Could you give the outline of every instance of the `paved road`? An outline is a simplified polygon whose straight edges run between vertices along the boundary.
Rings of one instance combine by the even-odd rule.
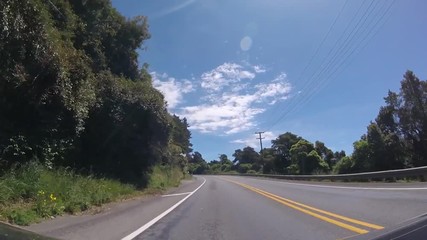
[[[59,221],[33,226],[30,229],[52,236],[67,239],[178,239],[276,239],[329,239],[356,238],[368,239],[394,227],[427,212],[427,183],[404,184],[366,183],[327,183],[295,182],[230,176],[197,176],[195,181],[186,184],[169,195],[146,200],[127,203],[128,206],[122,206],[100,215],[91,216],[84,220],[76,220],[77,224],[70,224],[69,220]],[[425,228],[422,224],[417,224],[414,228]]]
[[[390,228],[404,221],[417,216],[427,211],[427,184],[409,186],[406,184],[334,184],[306,184],[250,178],[225,176],[204,176],[206,184],[178,208],[135,239],[333,239],[346,238],[357,235],[364,231],[374,232],[383,227]],[[407,190],[410,186],[412,190]]]

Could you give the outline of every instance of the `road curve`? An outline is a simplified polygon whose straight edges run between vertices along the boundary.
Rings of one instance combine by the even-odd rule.
[[[409,184],[380,184],[366,183],[362,184],[310,183],[292,182],[264,179],[230,176],[197,176],[206,179],[206,183],[196,192],[173,211],[133,239],[265,239],[340,239],[357,238],[361,236],[368,236],[394,227],[409,219],[413,218],[427,212],[427,185],[423,183]],[[180,194],[169,197],[180,198]]]
[[[171,190],[165,194],[136,199],[108,205],[98,214],[85,214],[81,216],[64,216],[27,227],[29,230],[55,238],[75,240],[100,239],[104,240],[161,239],[185,240],[189,239],[216,240],[225,239],[229,240],[238,239],[304,239],[364,239],[392,239],[407,240],[425,239],[427,230],[427,183],[333,183],[289,181],[261,178],[230,176],[196,176],[192,181],[184,180],[180,187]]]

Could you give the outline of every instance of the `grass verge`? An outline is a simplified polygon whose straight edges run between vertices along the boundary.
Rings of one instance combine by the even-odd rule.
[[[151,176],[150,174],[148,185],[146,191],[153,193],[161,192],[171,187],[178,187],[180,183],[181,180],[186,178],[188,176],[185,176],[183,172],[177,167],[170,166],[166,165],[166,166],[157,165],[152,168]]]
[[[66,213],[73,214],[90,209],[92,207],[142,194],[157,193],[162,191],[170,187],[178,186],[180,182],[184,177],[183,173],[178,168],[162,166],[155,166],[151,175],[148,187],[142,191],[136,189],[134,185],[124,184],[116,180],[95,178],[91,176],[84,176],[77,174],[71,170],[63,169],[48,169],[42,165],[35,162],[32,162],[18,168],[10,171],[0,177],[0,220],[19,225],[27,225],[52,217]]]

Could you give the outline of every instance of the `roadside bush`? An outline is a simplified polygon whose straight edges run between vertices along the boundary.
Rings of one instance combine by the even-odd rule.
[[[334,173],[339,174],[351,173],[352,172],[352,168],[354,164],[354,162],[350,157],[346,156],[347,157],[344,157],[337,162],[334,167],[333,170]]]
[[[25,225],[40,219],[63,214],[64,212],[73,213],[85,210],[92,206],[97,206],[131,194],[136,191],[135,186],[124,184],[114,180],[99,179],[89,176],[84,176],[76,174],[72,171],[65,169],[49,169],[37,162],[29,162],[29,163],[18,166],[5,173],[0,179],[0,219],[9,221],[16,224]]]
[[[182,171],[179,167],[166,165],[166,166],[157,165],[152,168],[152,171],[150,175],[148,184],[148,188],[154,190],[163,190],[169,187],[175,187],[179,186],[181,180],[185,177]]]
[[[246,173],[252,168],[252,164],[246,163],[244,164],[240,164],[238,165],[238,169],[237,169],[239,173]]]

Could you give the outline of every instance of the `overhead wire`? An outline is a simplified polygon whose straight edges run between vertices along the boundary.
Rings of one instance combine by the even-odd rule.
[[[370,40],[379,32],[380,28],[384,25],[388,18],[377,28],[378,23],[382,21],[389,12],[396,0],[392,0],[388,7],[384,8],[387,2],[385,0],[382,8],[387,9],[380,14],[375,14],[373,18],[369,18],[373,14],[378,2],[372,7],[373,3],[371,3],[366,9],[344,41],[340,44],[338,48],[331,48],[327,55],[324,59],[324,63],[319,68],[316,72],[314,72],[304,86],[303,89],[305,95],[300,100],[298,104],[290,104],[286,111],[272,124],[270,125],[268,129],[272,128],[297,108],[302,106],[311,100],[315,94],[319,92],[322,86],[332,79],[332,76],[338,72],[343,70],[342,65],[346,63],[350,57],[354,54],[356,50],[361,51],[360,45],[365,41],[365,43],[362,47],[362,49],[366,47]],[[362,7],[366,1],[359,6],[359,7],[356,13],[348,24],[343,32],[333,46],[336,46],[341,39],[345,36],[345,34],[356,18]],[[337,49],[331,59],[325,65],[325,61],[331,54],[334,49]],[[353,44],[348,47],[353,39]],[[379,19],[374,17],[380,15]],[[353,36],[358,33],[357,38]],[[371,33],[376,29],[375,34]]]
[[[350,32],[345,39],[339,46],[333,55],[322,69],[323,63],[317,72],[313,73],[308,82],[310,87],[309,89],[304,89],[304,93],[307,93],[303,96],[303,100],[300,102],[300,106],[302,105],[301,102],[305,103],[307,98],[309,98],[313,93],[311,92],[318,90],[318,86],[320,81],[324,75],[330,71],[342,60],[345,55],[352,47],[350,43],[358,40],[359,38],[354,39],[355,35],[361,36],[363,32],[358,31],[363,27],[367,20],[371,15],[375,9],[379,1],[372,1],[369,5],[365,10],[363,14]],[[297,106],[293,106],[294,110]],[[335,50],[332,47],[331,50]]]
[[[303,86],[299,92],[300,93],[292,98],[292,100],[297,99],[297,100],[293,101],[292,101],[288,104],[286,106],[283,113],[282,114],[274,123],[269,125],[269,130],[273,127],[285,117],[288,115],[291,110],[295,104],[296,101],[299,100],[301,102],[299,99],[301,95],[300,94],[303,94],[310,86],[310,81],[315,73],[324,66],[325,62],[333,52],[334,48],[332,47],[323,59],[322,62],[323,62],[319,68],[308,78],[308,81],[304,82]],[[362,8],[364,4],[367,0],[363,1],[365,2],[362,2],[351,19],[347,24],[345,28],[340,37],[339,36],[333,45],[333,46],[337,46],[337,45],[345,35],[345,34],[355,20]]]
[[[328,30],[324,36],[320,43],[317,47],[314,53],[315,54],[312,54],[309,60],[302,71],[301,72],[296,81],[299,82],[297,81],[301,80],[305,73],[311,66],[313,62],[313,61],[317,56],[320,50],[323,46],[332,30],[336,24],[346,6],[348,2],[348,0],[346,0],[340,9],[338,13],[335,17],[330,26]],[[276,106],[273,110],[272,116],[273,115],[277,112],[277,110],[278,106],[276,104]],[[293,102],[295,98],[290,98],[290,101]]]
[[[389,12],[394,4],[395,0],[392,0],[388,6],[389,7],[385,7],[386,4],[383,4],[385,10],[379,16],[376,21],[370,29],[363,39],[361,39],[354,48],[347,50],[348,53],[340,63],[334,64],[332,70],[326,74],[326,76],[318,82],[316,84],[312,93],[308,94],[308,98],[303,104],[311,101],[314,96],[329,82],[333,80],[348,66],[352,59],[351,57],[359,53],[366,47],[369,42],[379,31],[386,21],[381,24],[379,24],[385,17]],[[375,27],[379,25],[381,27]],[[377,30],[374,32],[372,31]]]

